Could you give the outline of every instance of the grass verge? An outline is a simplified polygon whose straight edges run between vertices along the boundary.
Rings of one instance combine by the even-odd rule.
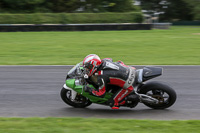
[[[72,65],[83,60],[84,57],[89,54],[94,53],[98,54],[102,58],[108,57],[113,58],[114,61],[121,60],[130,65],[138,65],[142,64],[147,65],[200,65],[200,26],[192,27],[176,27],[172,26],[169,30],[160,30],[156,29],[152,30],[118,31],[97,31],[75,32],[0,32],[0,65]]]
[[[192,133],[198,133],[200,130],[200,121],[198,120],[192,120],[180,121],[176,120],[172,121],[167,121],[145,120],[136,120],[114,119],[107,119],[87,118],[0,118],[0,133],[29,133],[27,132],[34,133],[75,133],[79,132],[90,133],[96,132],[94,133],[125,133],[123,132],[130,133],[165,133],[172,133],[176,132],[185,133],[191,132]]]

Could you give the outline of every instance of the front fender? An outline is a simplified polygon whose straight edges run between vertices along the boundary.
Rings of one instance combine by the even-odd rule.
[[[75,100],[77,94],[76,90],[75,92],[72,88],[70,88],[65,84],[64,83],[63,88],[64,88],[71,91],[71,99],[72,101]]]

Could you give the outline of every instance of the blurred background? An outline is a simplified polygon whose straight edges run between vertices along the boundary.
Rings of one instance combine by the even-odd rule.
[[[145,23],[170,22],[174,24],[178,24],[191,25],[199,24],[200,16],[200,0],[0,0],[0,24],[8,24],[23,23],[21,24],[38,23],[40,24],[45,23],[97,23],[119,23],[130,22]],[[134,12],[137,14],[131,14],[132,16],[137,17],[133,20],[128,20],[124,18],[119,19],[115,21],[115,16],[118,16],[119,14],[112,15],[113,18],[107,16],[107,21],[100,21],[99,19],[96,21],[91,21],[87,20],[99,15],[94,15],[91,13],[105,13],[104,18],[106,13],[124,13],[126,18],[130,18],[130,14],[127,17],[127,12]],[[72,15],[77,15],[79,19],[73,21],[74,17],[70,16],[69,13],[77,13]],[[90,13],[90,16],[83,14],[84,13]],[[142,19],[139,17],[142,13]],[[99,16],[100,19],[102,16]],[[62,20],[59,18],[62,17]],[[15,15],[18,14],[18,16]]]
[[[89,53],[95,53],[103,58],[110,57],[117,60],[122,59],[125,63],[132,64],[156,64],[167,65],[171,64],[178,65],[183,65],[187,64],[194,65],[200,64],[199,57],[199,39],[200,32],[199,28],[200,22],[200,0],[0,0],[0,31],[4,31],[0,33],[0,43],[1,47],[0,52],[2,55],[0,58],[0,64],[5,65],[50,65],[72,65],[78,62]],[[95,32],[16,32],[4,33],[8,31],[76,31],[76,27],[80,27],[84,25],[87,25],[77,31],[88,31],[92,30]],[[119,26],[115,28],[116,25],[126,25],[134,24],[134,30],[129,28],[123,29]],[[145,29],[154,29],[152,30],[140,30],[146,25],[150,26]],[[193,25],[188,27],[184,26],[170,26],[173,25]],[[113,31],[101,32],[97,30],[111,30]],[[111,27],[110,29],[100,24],[104,24]],[[99,29],[91,29],[92,25]],[[157,30],[165,28],[171,30]]]

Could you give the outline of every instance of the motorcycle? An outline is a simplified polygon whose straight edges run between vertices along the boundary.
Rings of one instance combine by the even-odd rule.
[[[171,106],[175,103],[176,99],[176,92],[169,86],[160,82],[153,81],[151,82],[144,82],[146,81],[156,77],[162,75],[162,73],[163,69],[159,67],[145,67],[142,69],[138,69],[136,70],[135,81],[133,85],[134,89],[134,91],[130,93],[127,97],[124,98],[125,102],[126,103],[121,106],[133,108],[137,106],[139,104],[137,103],[142,103],[147,106],[154,109],[163,109],[167,108]],[[89,83],[91,82],[87,81],[88,76],[84,73],[84,69],[82,63],[83,62],[81,62],[77,64],[67,73],[66,82],[61,90],[60,95],[63,101],[67,104],[73,107],[78,108],[84,108],[92,104],[93,103],[105,105],[109,106],[109,100],[120,88],[117,86],[112,85],[108,85],[108,89],[105,96],[103,98],[94,96],[89,94],[89,93],[84,91],[84,85]],[[91,84],[89,84],[89,86],[95,89],[95,87]]]

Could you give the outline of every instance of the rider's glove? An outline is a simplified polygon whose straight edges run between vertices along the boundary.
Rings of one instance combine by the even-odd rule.
[[[86,85],[84,87],[84,91],[87,92],[89,92],[89,94],[92,94],[93,88],[89,87]]]

